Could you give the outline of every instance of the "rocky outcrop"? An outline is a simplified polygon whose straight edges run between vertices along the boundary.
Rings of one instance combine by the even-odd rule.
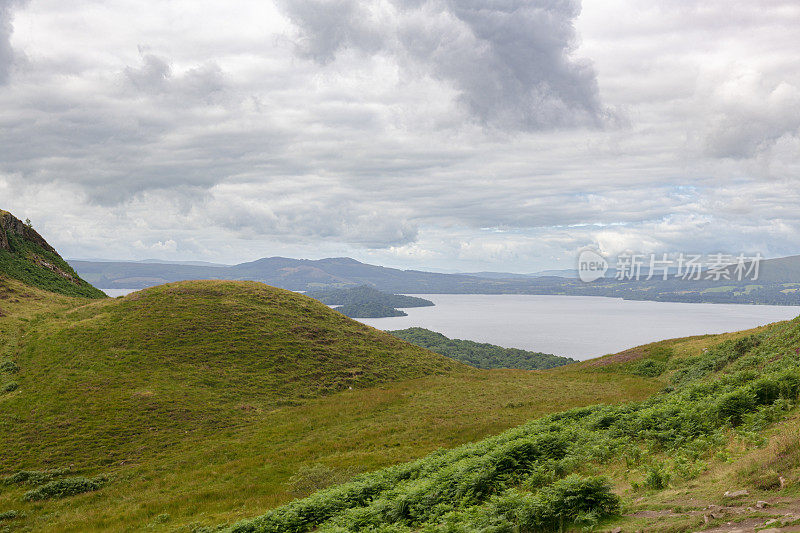
[[[58,255],[55,249],[50,246],[34,229],[15,217],[10,213],[6,211],[0,210],[0,249],[11,251],[8,235],[12,234],[20,236],[24,239],[35,244],[44,249],[54,254]]]

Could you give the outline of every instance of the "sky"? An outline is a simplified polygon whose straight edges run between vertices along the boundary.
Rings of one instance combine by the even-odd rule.
[[[313,0],[244,1],[0,0],[0,206],[31,222],[66,258],[204,260],[231,264],[273,255],[308,258],[346,256],[386,266],[452,271],[533,271],[573,267],[579,250],[590,245],[609,255],[624,253],[759,253],[768,257],[800,254],[800,4],[795,0],[689,0],[580,2],[573,0]]]

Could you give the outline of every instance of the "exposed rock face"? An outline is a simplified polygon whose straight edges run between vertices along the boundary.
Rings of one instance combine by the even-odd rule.
[[[11,251],[8,239],[8,234],[13,234],[21,236],[25,240],[32,242],[44,249],[58,255],[55,249],[50,246],[34,229],[30,227],[7,211],[0,210],[0,249]]]

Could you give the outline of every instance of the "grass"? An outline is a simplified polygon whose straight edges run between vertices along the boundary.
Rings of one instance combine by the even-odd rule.
[[[663,365],[670,386],[648,400],[620,406],[595,405],[547,416],[490,438],[400,466],[377,471],[274,510],[252,520],[239,523],[225,531],[239,533],[395,531],[452,531],[475,532],[487,530],[525,532],[563,530],[565,526],[594,526],[616,514],[618,502],[606,490],[621,456],[634,471],[636,480],[630,483],[631,490],[658,492],[667,488],[673,479],[693,480],[713,461],[731,461],[730,442],[738,442],[743,450],[763,439],[762,431],[794,409],[800,393],[800,319],[772,326],[762,332],[718,343],[696,356],[670,361],[673,352],[664,346],[651,347],[652,357]],[[797,466],[796,440],[778,447],[779,460],[766,463],[784,471]],[[551,497],[569,486],[569,498]],[[639,364],[643,361],[625,361],[624,365]],[[591,477],[594,470],[607,476]]]
[[[35,242],[0,227],[0,231],[4,232],[11,250],[0,249],[0,274],[21,281],[29,286],[69,296],[96,298],[106,298],[105,294],[80,278],[71,266],[56,253],[41,246]]]
[[[22,470],[49,471],[69,468],[69,477],[109,477],[100,490],[58,499],[24,502],[24,494],[38,487],[16,483],[0,489],[0,510],[13,509],[20,515],[8,524],[37,531],[137,531],[146,526],[153,531],[185,530],[255,517],[296,497],[297,474],[315,469],[327,473],[316,487],[479,440],[548,414],[599,403],[614,404],[647,398],[665,386],[672,370],[650,378],[630,371],[641,359],[664,357],[671,363],[691,359],[721,340],[737,340],[747,333],[678,339],[641,347],[594,362],[578,363],[547,371],[479,370],[455,363],[351,320],[306,297],[254,283],[230,282],[189,282],[158,287],[121,298],[96,301],[47,293],[8,279],[0,280],[1,307],[7,311],[0,318],[0,360],[14,362],[16,373],[1,373],[0,378],[19,383],[18,389],[0,397],[0,476],[10,476]]]
[[[1,321],[3,357],[19,367],[16,392],[0,397],[0,475],[11,475],[21,470],[50,470],[70,467],[70,476],[109,476],[111,481],[95,492],[42,502],[24,502],[23,495],[31,486],[12,485],[0,492],[0,508],[18,509],[27,516],[19,523],[38,530],[65,531],[139,530],[144,523],[165,530],[188,524],[209,525],[251,517],[294,498],[290,477],[318,463],[345,476],[412,460],[440,448],[449,448],[484,438],[544,414],[599,402],[614,403],[648,396],[660,388],[659,381],[632,375],[565,367],[558,373],[511,370],[478,371],[341,316],[311,298],[249,282],[189,282],[153,288],[121,298],[96,301],[52,295],[5,280],[16,301]]]

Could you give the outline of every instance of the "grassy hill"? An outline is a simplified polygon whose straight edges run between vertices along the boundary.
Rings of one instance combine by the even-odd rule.
[[[758,455],[752,451],[766,442],[765,431],[794,414],[800,394],[800,318],[713,345],[693,356],[678,356],[669,342],[647,348],[647,358],[611,358],[584,366],[661,378],[667,387],[647,400],[620,405],[595,405],[552,414],[487,439],[361,476],[225,530],[237,533],[320,531],[330,533],[387,531],[395,532],[436,531],[446,532],[513,531],[523,532],[577,530],[622,522],[653,527],[653,518],[659,518],[664,531],[684,531],[737,514],[740,520],[751,520],[751,530],[767,523],[772,511],[757,512],[777,505],[797,507],[798,487],[791,487],[800,472],[800,443],[797,432]],[[750,464],[740,464],[728,484],[737,483],[727,494],[718,493],[717,501],[750,501],[704,515],[702,505],[662,514],[652,511],[621,517],[625,505],[637,504],[674,484],[685,494],[702,494],[704,477],[713,465],[717,469],[737,455],[750,455]],[[800,515],[790,514],[783,519],[790,525],[800,525]]]
[[[256,283],[208,281],[179,283],[153,288],[121,298],[97,300],[59,296],[8,279],[3,283],[7,312],[0,319],[0,357],[10,370],[0,372],[0,478],[24,471],[38,472],[39,484],[43,478],[101,480],[96,491],[69,497],[26,502],[22,496],[39,485],[23,482],[0,488],[0,512],[15,511],[26,515],[7,522],[15,527],[52,531],[138,530],[149,524],[156,530],[230,522],[257,514],[321,486],[359,473],[418,458],[440,447],[451,447],[486,437],[537,416],[571,407],[646,397],[659,387],[655,379],[592,370],[558,375],[523,371],[479,371],[412,345],[340,315],[311,298]],[[322,480],[310,474],[322,468]]]
[[[725,503],[721,489],[748,488],[753,499],[768,499],[775,507],[797,501],[800,472],[800,425],[793,419],[800,382],[800,324],[797,320],[747,332],[662,341],[595,360],[542,371],[474,369],[344,317],[309,297],[251,282],[199,281],[170,284],[109,300],[59,294],[35,275],[22,282],[7,275],[0,282],[0,528],[12,531],[200,531],[218,526],[235,531],[373,531],[405,531],[542,530],[565,524],[621,523],[626,529],[650,528],[655,519],[663,532],[700,528],[707,505]],[[764,521],[763,516],[741,501],[742,519]],[[711,516],[712,526],[729,515]]]
[[[95,298],[104,298],[105,294],[84,281],[30,225],[21,221],[8,212],[0,209],[0,275],[20,280],[31,286],[68,295]]]

